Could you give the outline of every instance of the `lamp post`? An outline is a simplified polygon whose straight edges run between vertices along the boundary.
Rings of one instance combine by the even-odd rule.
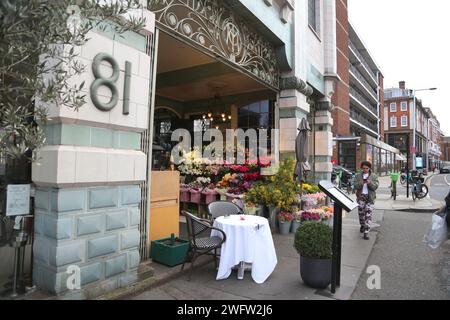
[[[414,124],[413,131],[413,147],[415,152],[414,152],[412,156],[413,162],[413,169],[416,170],[416,155],[417,149],[416,142],[417,118],[416,120],[417,115],[416,96],[416,92],[423,91],[433,91],[438,89],[436,88],[426,88],[424,89],[412,89],[413,95],[413,120]]]

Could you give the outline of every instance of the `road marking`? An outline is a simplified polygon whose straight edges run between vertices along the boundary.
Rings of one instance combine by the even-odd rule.
[[[446,175],[445,174],[444,179],[448,186],[450,186],[450,184],[447,179],[447,177],[450,175]]]

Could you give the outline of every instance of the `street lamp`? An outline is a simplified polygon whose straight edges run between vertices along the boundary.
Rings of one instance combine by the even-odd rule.
[[[412,89],[413,93],[413,108],[414,112],[413,119],[414,124],[413,131],[413,148],[415,152],[413,154],[413,169],[416,170],[416,151],[417,153],[416,147],[417,149],[416,142],[416,133],[417,121],[416,116],[417,118],[416,109],[417,111],[416,100],[416,92],[423,91],[433,91],[438,89],[436,88],[427,88],[423,89]]]

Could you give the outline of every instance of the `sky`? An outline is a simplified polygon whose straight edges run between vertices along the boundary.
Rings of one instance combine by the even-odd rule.
[[[405,81],[408,89],[421,89],[437,87],[437,91],[421,91],[416,93],[417,97],[422,100],[424,106],[431,108],[441,125],[441,129],[446,136],[450,136],[450,0],[348,0],[349,19],[351,23],[383,73],[385,88],[398,87],[399,81]]]

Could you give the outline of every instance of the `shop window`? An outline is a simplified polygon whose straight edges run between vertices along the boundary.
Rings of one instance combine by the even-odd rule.
[[[339,145],[339,165],[340,165],[350,170],[355,171],[356,171],[356,143],[353,141],[349,142],[340,142]]]
[[[267,145],[269,155],[271,152],[271,131],[274,127],[274,101],[268,100],[262,100],[264,101],[255,102],[243,107],[239,108],[238,115],[238,128],[245,130],[250,129],[264,129],[268,130],[268,136]]]
[[[407,127],[408,125],[408,120],[407,116],[402,116],[401,119],[401,126],[403,127]]]

